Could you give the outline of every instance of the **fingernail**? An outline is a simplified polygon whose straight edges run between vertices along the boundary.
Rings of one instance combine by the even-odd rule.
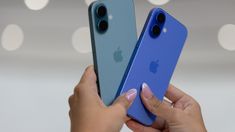
[[[142,91],[143,95],[146,99],[150,99],[153,95],[153,94],[149,87],[146,83],[143,83],[142,86]]]
[[[131,89],[126,93],[125,97],[130,101],[133,101],[135,98],[137,94],[137,90],[135,89]]]

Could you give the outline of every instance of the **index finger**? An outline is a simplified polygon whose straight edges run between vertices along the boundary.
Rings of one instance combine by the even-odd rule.
[[[187,95],[187,94],[182,91],[174,86],[170,84],[166,92],[165,96],[174,103],[176,102],[184,96]]]
[[[96,74],[95,74],[93,65],[91,65],[87,67],[84,72],[80,80],[80,83],[96,83],[97,79]]]
[[[93,66],[89,66],[85,71],[79,83],[75,88],[74,91],[74,95],[79,101],[84,102],[90,102],[101,104],[103,107],[103,105],[102,101],[101,101],[97,91],[96,76],[94,71]]]
[[[87,90],[90,91],[97,93],[98,93],[96,81],[97,81],[96,74],[95,74],[93,66],[88,66],[90,67],[87,67],[80,80],[79,85],[78,83],[74,90],[74,94],[80,93],[80,92],[84,90],[87,91]],[[85,88],[81,89],[80,86],[81,85],[82,85],[84,86],[85,84]]]

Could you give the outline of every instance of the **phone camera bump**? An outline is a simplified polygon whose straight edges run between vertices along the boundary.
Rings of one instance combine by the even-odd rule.
[[[151,33],[153,37],[158,37],[159,36],[161,32],[161,28],[157,25],[154,25],[151,30]]]
[[[104,20],[101,20],[98,24],[98,28],[101,33],[105,33],[103,32],[107,31],[108,27],[108,22]]]
[[[165,15],[166,14],[160,13],[157,15],[157,21],[162,24],[163,23],[164,23],[166,18]]]
[[[102,4],[103,5],[99,5],[96,10],[96,13],[98,17],[102,17],[106,16],[107,12],[107,11],[106,7]]]

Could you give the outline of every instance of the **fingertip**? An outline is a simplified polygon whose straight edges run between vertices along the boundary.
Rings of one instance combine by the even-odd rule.
[[[141,94],[142,94],[144,98],[149,99],[151,99],[153,95],[153,94],[150,88],[147,84],[148,83],[143,83],[142,86],[142,90]]]
[[[131,120],[131,118],[127,116],[125,118],[125,122],[129,122],[127,121]]]
[[[77,95],[82,92],[82,93],[85,92],[92,92],[90,91],[94,92],[93,91],[97,93],[97,88],[96,75],[94,71],[93,65],[91,65],[87,67],[84,72],[79,82],[75,87],[74,90],[74,94]]]
[[[83,75],[81,81],[86,81],[87,80],[96,82],[97,78],[96,79],[96,74],[95,74],[93,65],[89,65],[91,66],[88,66],[85,70]]]
[[[127,118],[126,117],[127,111],[130,106],[133,102],[136,97],[137,93],[137,90],[136,89],[132,89],[127,92],[118,97],[113,103],[110,107],[110,108],[114,110],[117,116],[118,115],[120,117],[122,117],[125,122]]]
[[[133,102],[137,95],[137,90],[133,88],[134,89],[130,89],[125,95],[126,99],[131,103]]]
[[[127,121],[126,124],[129,128],[134,128],[135,126],[134,122],[131,120],[129,121]]]
[[[135,125],[135,121],[131,120],[129,120],[129,122],[128,120],[126,124],[129,126],[134,126]]]
[[[142,129],[141,128],[140,124],[139,124],[136,122],[132,120],[131,120],[126,123],[127,127],[134,131]]]
[[[149,87],[146,83],[143,83],[142,89],[141,98],[143,102],[143,103],[148,110],[155,115],[160,116],[160,117],[163,116],[163,118],[167,117],[168,119],[168,115],[165,114],[169,112],[170,112],[169,106],[164,106],[167,104],[163,104],[161,100],[160,100],[155,96],[154,95]]]
[[[173,85],[171,84],[169,84],[169,86],[166,92],[165,96],[170,100],[173,102],[176,102],[184,96],[187,95],[188,97],[188,95]]]
[[[125,109],[126,111],[128,109],[136,97],[137,95],[137,90],[133,88],[134,89],[131,89],[127,92],[118,97],[114,102],[114,106],[116,104],[121,104],[121,107],[122,105]]]
[[[94,69],[94,66],[93,65],[89,65],[85,70],[85,71],[89,71]]]
[[[93,65],[88,66],[85,70],[85,74],[86,73],[90,75],[94,75],[95,74]]]

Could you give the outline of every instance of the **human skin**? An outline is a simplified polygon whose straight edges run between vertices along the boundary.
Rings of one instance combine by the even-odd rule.
[[[116,99],[112,105],[108,107],[104,105],[98,94],[97,89],[97,79],[94,70],[93,66],[89,66],[85,71],[78,85],[75,87],[73,95],[70,96],[69,101],[70,109],[69,114],[71,122],[71,132],[119,132],[125,122],[130,129],[131,129],[135,132],[206,132],[199,104],[191,97],[170,84],[165,96],[171,101],[165,101],[161,102],[152,94],[151,90],[148,85],[144,83],[141,91],[141,97],[145,106],[149,111],[158,116],[157,120],[156,120],[152,126],[144,126],[132,120],[126,116],[128,109],[137,95],[137,89],[132,89],[122,95]]]
[[[145,82],[142,87],[141,98],[144,104],[147,109],[158,117],[157,119],[152,126],[145,126],[138,123],[132,120],[131,120],[126,123],[129,128],[135,132],[206,132],[206,130],[202,116],[200,106],[198,102],[190,96],[178,89],[172,85],[170,85],[165,96],[171,101],[161,101],[156,98],[149,87]]]
[[[132,89],[125,93],[115,100],[113,104],[112,105],[108,107],[104,105],[99,96],[97,90],[97,86],[96,81],[97,81],[93,66],[89,66],[85,71],[78,85],[75,87],[73,95],[70,96],[69,101],[70,109],[69,114],[71,122],[71,132],[119,132],[121,129],[123,125],[127,120],[126,114],[129,107],[135,98],[137,93],[136,89]]]

